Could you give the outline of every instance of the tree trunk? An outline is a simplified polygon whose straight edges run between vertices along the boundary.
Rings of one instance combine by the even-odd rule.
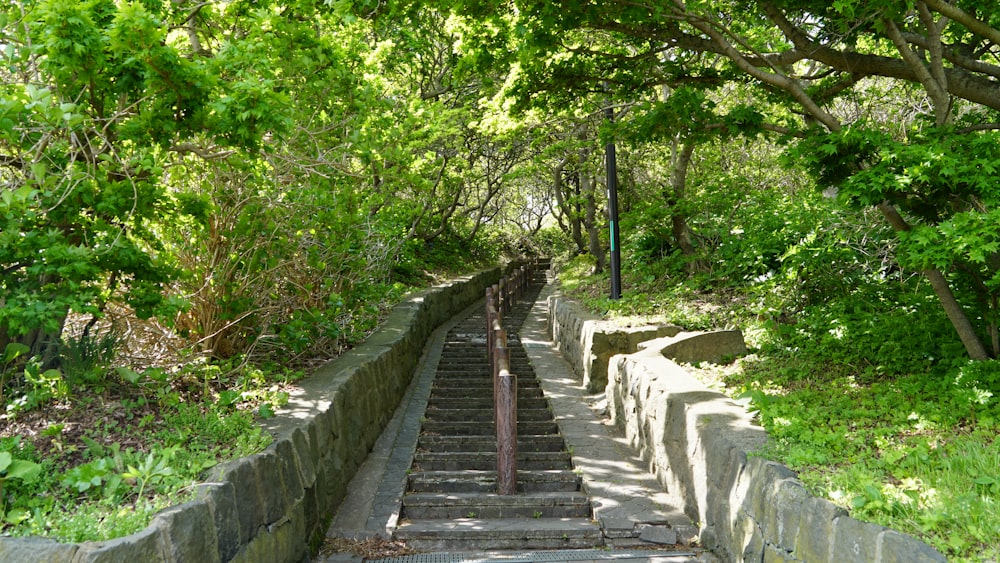
[[[570,236],[576,247],[578,255],[586,253],[586,247],[582,237],[581,220],[578,213],[564,191],[565,183],[563,179],[564,170],[569,161],[567,157],[555,169],[553,175],[553,190],[559,212],[557,219],[561,228]],[[574,185],[577,196],[579,195],[578,176],[575,172],[570,172],[570,183]],[[563,223],[562,218],[565,218],[568,224]]]
[[[965,347],[970,358],[974,360],[986,360],[990,357],[982,342],[961,306],[957,301],[945,277],[939,270],[927,269],[922,272],[929,281],[943,308]],[[879,210],[896,231],[910,231],[910,226],[894,207],[888,202],[884,201],[876,206]]]
[[[597,224],[597,205],[595,197],[595,183],[593,178],[589,175],[581,174],[581,190],[585,203],[585,223],[588,235],[588,249],[590,253],[595,259],[596,264],[595,269],[596,274],[602,273],[607,267],[607,254],[606,250],[600,242],[600,231],[602,226]]]
[[[678,204],[684,201],[687,173],[696,144],[690,140],[680,145],[679,150],[676,141],[673,148],[674,156],[673,168],[671,176],[671,185],[672,193],[668,200],[671,210],[671,218],[673,242],[682,252],[685,256],[690,257],[695,255],[696,251],[691,241],[691,232],[685,214],[678,212]]]

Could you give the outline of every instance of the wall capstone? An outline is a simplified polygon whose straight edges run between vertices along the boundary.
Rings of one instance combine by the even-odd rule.
[[[682,328],[669,325],[650,325],[635,327],[621,327],[586,312],[574,302],[556,294],[549,297],[548,302],[550,335],[564,357],[582,380],[587,391],[592,393],[602,391],[607,383],[608,360],[614,355],[637,352],[640,343],[656,338],[673,336],[681,332]]]

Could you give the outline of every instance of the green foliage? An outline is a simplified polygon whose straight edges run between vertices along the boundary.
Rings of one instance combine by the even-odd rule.
[[[6,401],[5,408],[7,415],[12,417],[21,412],[33,410],[54,400],[59,400],[67,398],[70,391],[69,386],[58,369],[44,369],[41,362],[37,357],[33,357],[25,363],[15,394]]]
[[[29,516],[23,508],[14,507],[9,509],[6,497],[7,493],[5,490],[10,482],[16,482],[29,483],[37,478],[42,469],[40,465],[28,460],[14,458],[10,451],[0,451],[0,523],[18,524]]]
[[[148,451],[123,446],[118,442],[104,443],[102,434],[114,429],[110,422],[106,428],[92,428],[81,438],[79,446],[66,444],[60,451],[69,454],[77,451],[84,461],[64,467],[61,460],[51,458],[39,463],[30,446],[23,446],[19,438],[0,440],[0,478],[0,498],[5,500],[8,517],[0,529],[12,535],[43,535],[75,542],[107,539],[136,531],[147,525],[156,511],[185,497],[190,484],[221,460],[244,456],[262,450],[271,440],[255,421],[252,411],[234,409],[233,405],[205,403],[174,402],[168,392],[155,398],[155,409],[162,413],[162,421],[150,415],[135,418],[128,431],[129,440],[147,444]],[[122,401],[122,409],[148,412],[145,398],[132,402]],[[265,389],[260,389],[280,405],[281,398]],[[70,505],[80,507],[67,516],[61,513]],[[62,429],[54,426],[50,435],[57,438]],[[85,517],[101,525],[84,526]],[[259,383],[243,393],[256,392]]]
[[[812,198],[813,206],[781,205],[777,196],[779,214],[748,201],[727,217],[742,228],[717,248],[734,263],[717,263],[714,274],[728,272],[724,277],[688,275],[672,252],[640,244],[642,236],[628,241],[623,299],[614,302],[606,298],[607,276],[589,276],[591,262],[583,256],[558,267],[564,289],[596,311],[624,323],[670,321],[690,329],[742,327],[753,353],[720,376],[727,392],[748,406],[772,438],[771,446],[761,454],[794,468],[811,492],[849,509],[854,516],[914,535],[959,561],[995,558],[994,538],[1000,525],[996,502],[997,427],[1000,414],[1000,363],[970,362],[933,294],[919,276],[900,269],[891,259],[895,244],[886,228]],[[648,237],[659,225],[637,222],[634,226]],[[773,260],[765,261],[760,250],[773,243]],[[708,218],[700,226],[704,233],[713,220]]]
[[[98,390],[106,386],[105,378],[109,367],[113,365],[117,354],[122,344],[122,335],[113,328],[102,332],[83,332],[77,336],[64,338],[60,351],[61,362],[60,366],[68,383],[72,386],[86,387],[91,386]]]

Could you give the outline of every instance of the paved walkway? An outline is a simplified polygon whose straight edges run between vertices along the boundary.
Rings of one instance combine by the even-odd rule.
[[[388,563],[467,563],[491,561],[516,563],[614,561],[629,563],[716,562],[714,555],[696,550],[649,550],[658,544],[686,543],[696,536],[696,529],[682,512],[676,499],[664,492],[622,437],[604,424],[600,396],[587,395],[569,366],[554,347],[548,336],[546,299],[554,289],[548,284],[542,291],[520,331],[520,337],[543,388],[594,508],[594,518],[600,522],[609,544],[609,549],[526,552],[464,553],[434,553],[373,560]],[[348,495],[335,517],[328,536],[359,539],[390,536],[397,523],[401,501],[434,374],[447,332],[482,303],[478,303],[435,331],[424,350],[414,382],[382,436],[350,485]],[[360,562],[361,558],[349,553],[337,553],[317,558],[313,563],[337,563]]]

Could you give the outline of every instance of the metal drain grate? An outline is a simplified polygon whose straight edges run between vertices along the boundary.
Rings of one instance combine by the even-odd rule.
[[[582,550],[567,550],[565,551],[512,552],[497,552],[474,555],[465,553],[433,553],[369,560],[372,563],[525,563],[587,561],[609,561],[658,557],[694,557],[694,552],[636,550],[628,551]]]

